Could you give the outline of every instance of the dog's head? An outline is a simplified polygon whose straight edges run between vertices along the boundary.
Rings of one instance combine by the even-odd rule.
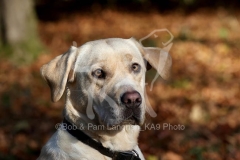
[[[89,42],[78,48],[73,46],[64,54],[57,57],[41,68],[41,72],[44,78],[48,83],[51,89],[52,100],[55,102],[59,100],[67,87],[67,100],[66,104],[70,111],[77,117],[81,115],[88,115],[88,118],[93,118],[100,124],[108,126],[127,124],[143,124],[146,107],[144,96],[145,90],[145,75],[147,62],[158,71],[158,72],[164,79],[168,78],[171,65],[171,58],[167,53],[161,54],[159,48],[144,48],[137,42],[133,38],[129,39],[125,39],[111,38]],[[164,63],[164,67],[159,67],[159,62]]]

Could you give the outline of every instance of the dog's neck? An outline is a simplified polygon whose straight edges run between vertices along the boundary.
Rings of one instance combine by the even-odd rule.
[[[121,126],[121,129],[115,129],[111,130],[103,129],[102,126],[97,123],[96,120],[91,120],[84,114],[79,113],[72,105],[70,101],[66,101],[66,105],[63,113],[65,118],[71,123],[77,126],[81,129],[82,127],[82,131],[93,139],[97,141],[102,143],[103,146],[110,149],[114,151],[121,151],[130,150],[134,149],[137,145],[137,141],[140,129],[140,127],[136,125],[125,125]],[[98,127],[100,128],[95,128]]]

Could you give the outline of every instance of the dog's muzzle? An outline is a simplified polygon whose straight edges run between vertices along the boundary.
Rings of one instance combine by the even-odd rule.
[[[123,105],[125,108],[123,112],[124,122],[124,123],[129,124],[139,124],[141,120],[141,116],[142,110],[140,106],[141,106],[142,102],[142,98],[139,92],[138,92],[134,90],[132,91],[128,91],[123,94],[121,98],[121,101]]]

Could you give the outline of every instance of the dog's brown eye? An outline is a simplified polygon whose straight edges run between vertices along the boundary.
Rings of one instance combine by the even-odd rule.
[[[103,78],[105,78],[105,74],[103,70],[99,69],[98,69],[93,72],[93,76],[100,79]]]
[[[136,63],[135,62],[132,66],[132,70],[135,72],[139,72],[140,70],[140,66]]]

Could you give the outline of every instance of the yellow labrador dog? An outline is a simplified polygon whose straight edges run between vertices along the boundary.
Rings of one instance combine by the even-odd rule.
[[[134,39],[110,38],[89,42],[78,48],[73,46],[65,53],[57,57],[45,65],[41,69],[41,74],[48,83],[50,87],[52,100],[54,102],[58,101],[66,91],[66,101],[64,111],[64,119],[61,126],[42,149],[38,160],[80,160],[108,160],[112,159],[117,160],[143,160],[144,158],[138,146],[137,141],[140,129],[139,126],[143,124],[146,110],[146,101],[144,97],[145,91],[145,75],[147,63],[156,69],[162,78],[168,78],[171,65],[171,58],[166,52],[162,52],[157,48],[145,48]]]

